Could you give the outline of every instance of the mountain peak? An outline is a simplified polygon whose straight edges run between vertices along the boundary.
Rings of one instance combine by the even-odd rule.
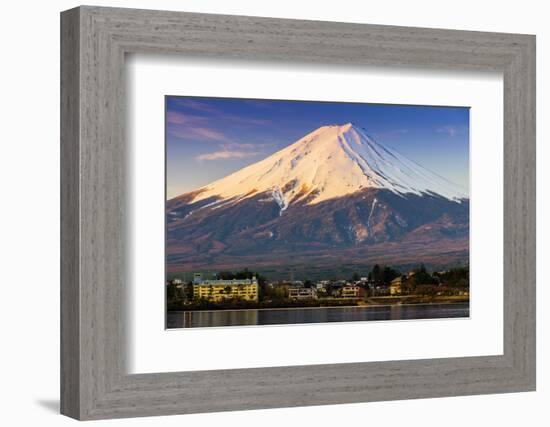
[[[344,131],[346,131],[356,126],[351,122],[348,122],[344,124],[339,127]]]
[[[196,201],[212,197],[218,200],[238,201],[256,194],[267,192],[281,207],[281,212],[291,204],[301,200],[313,204],[354,193],[369,188],[385,189],[402,196],[407,194],[424,195],[435,195],[459,202],[467,197],[459,187],[410,160],[397,152],[377,142],[366,133],[364,129],[351,122],[322,126],[285,148],[256,163],[203,187],[194,199]]]
[[[357,127],[351,122],[346,122],[348,123],[339,124],[335,124],[325,125],[321,126],[312,132],[312,134],[318,133],[333,132],[335,131],[341,133],[346,132],[355,127]]]

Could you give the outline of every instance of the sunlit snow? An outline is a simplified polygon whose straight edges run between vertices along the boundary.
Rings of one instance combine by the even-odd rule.
[[[259,193],[270,192],[273,199],[280,207],[281,215],[290,204],[306,197],[308,204],[315,204],[331,199],[344,196],[368,188],[387,189],[398,195],[414,194],[418,195],[427,194],[438,195],[457,202],[467,198],[466,192],[457,185],[430,171],[395,151],[375,141],[360,127],[349,123],[342,125],[333,125],[320,127],[296,142],[260,161],[203,187],[203,191],[196,196],[194,202],[211,197],[217,197],[223,200],[246,198]],[[372,210],[376,209],[373,202]]]

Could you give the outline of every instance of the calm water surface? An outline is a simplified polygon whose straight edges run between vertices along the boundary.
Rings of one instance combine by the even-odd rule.
[[[261,325],[314,323],[334,322],[427,319],[469,317],[469,303],[432,304],[344,307],[309,308],[273,309],[207,311],[169,312],[167,316],[167,328],[182,328]]]

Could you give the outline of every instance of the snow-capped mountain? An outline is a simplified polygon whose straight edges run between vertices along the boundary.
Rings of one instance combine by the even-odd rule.
[[[380,263],[402,262],[430,262],[446,253],[445,261],[467,258],[469,201],[466,191],[393,150],[375,141],[360,127],[348,123],[320,127],[294,143],[262,160],[192,192],[181,195],[167,202],[168,267],[172,270],[190,270],[207,266],[211,268],[220,263],[226,268],[242,268],[245,256],[248,263],[278,269],[296,262],[321,262],[326,266],[345,256],[352,261],[364,249],[360,259],[367,260],[375,253]],[[413,246],[412,252],[405,248]]]
[[[438,195],[454,201],[459,201],[468,197],[463,189],[417,164],[395,151],[376,142],[360,127],[348,123],[340,126],[336,125],[320,127],[291,145],[254,164],[201,188],[193,201],[195,202],[211,197],[219,198],[217,203],[231,200],[235,202],[269,190],[283,211],[292,203],[307,199],[309,205],[327,200],[348,195],[367,188],[387,189],[396,194],[427,194]]]

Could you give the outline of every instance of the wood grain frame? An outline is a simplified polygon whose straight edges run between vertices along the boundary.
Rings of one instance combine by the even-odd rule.
[[[262,18],[83,6],[61,13],[61,413],[81,420],[313,405],[525,391],[535,389],[535,36],[525,35]],[[504,354],[495,356],[416,360],[129,375],[126,370],[125,280],[126,272],[126,170],[124,61],[127,53],[175,54],[190,57],[253,59],[356,66],[367,64],[461,70],[486,70],[503,72],[504,82]]]

